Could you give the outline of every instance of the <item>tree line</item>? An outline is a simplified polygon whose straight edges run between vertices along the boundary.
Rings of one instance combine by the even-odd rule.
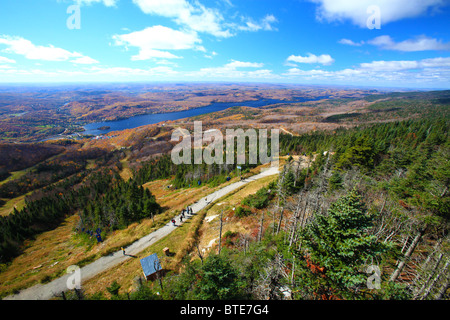
[[[0,217],[0,258],[3,263],[20,254],[23,241],[38,234],[55,228],[68,216],[78,212],[81,217],[78,232],[88,232],[100,228],[105,235],[114,230],[126,227],[131,223],[161,212],[161,208],[149,190],[137,185],[134,181],[124,181],[117,172],[108,168],[95,171],[86,171],[73,176],[32,195],[31,199],[27,200],[25,207],[21,210],[14,209],[12,214]]]

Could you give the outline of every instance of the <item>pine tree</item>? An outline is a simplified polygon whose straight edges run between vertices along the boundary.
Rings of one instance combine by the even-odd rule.
[[[355,292],[367,281],[367,275],[362,267],[366,263],[373,263],[382,253],[388,249],[388,245],[378,243],[376,237],[367,233],[368,229],[372,226],[372,217],[367,215],[365,206],[356,190],[352,190],[349,194],[341,198],[330,206],[327,215],[315,214],[314,222],[307,226],[300,234],[302,241],[302,250],[301,254],[306,258],[301,265],[303,275],[300,280],[304,286],[308,287],[323,300],[331,297],[348,298],[356,297]]]

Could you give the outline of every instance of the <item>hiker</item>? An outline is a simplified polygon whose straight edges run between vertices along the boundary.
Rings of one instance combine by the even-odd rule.
[[[181,224],[183,220],[183,216],[181,216],[180,218],[180,222]]]
[[[125,250],[122,246],[121,249],[123,253],[123,255],[126,255]]]
[[[193,212],[192,207],[188,208],[190,209],[190,213],[192,216]]]
[[[175,219],[173,219],[170,221],[174,224],[172,225],[175,226],[175,221],[176,223]]]

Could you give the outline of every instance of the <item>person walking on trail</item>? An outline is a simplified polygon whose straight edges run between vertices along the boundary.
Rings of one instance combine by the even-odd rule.
[[[183,216],[180,216],[180,222],[181,224],[183,220]]]
[[[122,246],[121,249],[123,253],[123,255],[126,255],[125,250]]]
[[[175,219],[171,219],[173,220],[171,221],[173,225],[174,227],[175,225],[175,221],[176,223]]]

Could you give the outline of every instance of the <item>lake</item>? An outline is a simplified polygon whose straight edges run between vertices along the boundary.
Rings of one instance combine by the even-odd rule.
[[[121,131],[127,129],[131,129],[147,125],[159,123],[165,121],[172,121],[196,116],[220,111],[237,106],[243,106],[256,108],[279,103],[287,103],[313,101],[325,98],[326,97],[321,97],[314,99],[299,98],[290,101],[271,99],[263,99],[255,101],[239,102],[227,103],[229,102],[216,102],[204,107],[201,107],[183,111],[165,113],[141,115],[121,120],[92,123],[84,126],[85,131],[81,134],[88,135],[96,135],[105,134],[114,131]],[[104,130],[98,130],[103,127]]]

